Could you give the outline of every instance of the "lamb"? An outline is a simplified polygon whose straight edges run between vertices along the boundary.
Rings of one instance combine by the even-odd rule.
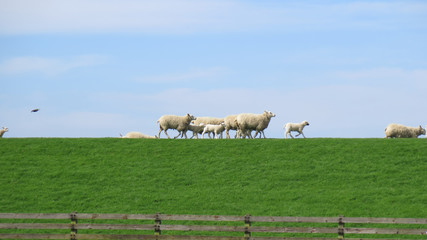
[[[156,139],[159,137],[155,136],[151,136],[138,132],[130,132],[128,133],[124,136],[123,137],[120,133],[121,138],[137,138],[152,139]]]
[[[225,128],[225,132],[227,140],[228,139],[230,138],[229,131],[230,130],[238,130],[238,125],[237,127],[236,121],[237,115],[229,115],[224,118]],[[235,137],[239,136],[238,135],[237,132]]]
[[[8,128],[6,127],[2,127],[2,129],[0,129],[0,138],[2,138],[5,132],[8,132]]]
[[[261,134],[266,138],[264,131],[267,128],[271,118],[276,116],[275,114],[269,111],[264,111],[264,113],[260,114],[244,113],[237,115],[236,119],[240,129],[241,133],[243,133],[245,138],[247,134],[248,130],[255,130],[256,132],[254,137],[255,139],[259,132],[260,133],[260,137],[261,139]]]
[[[305,126],[309,126],[309,123],[306,121],[304,121],[300,123],[289,123],[285,124],[283,128],[286,129],[285,134],[285,139],[287,139],[287,135],[289,134],[292,138],[294,138],[291,134],[292,130],[293,131],[300,133],[295,136],[297,137],[302,134],[304,138],[306,138],[302,131]]]
[[[202,134],[202,138],[204,138],[205,133],[208,133],[213,132],[215,134],[215,138],[217,139],[219,138],[223,138],[222,135],[222,133],[225,129],[225,124],[223,121],[222,123],[217,125],[209,124],[205,126]]]
[[[421,125],[418,127],[410,127],[399,124],[396,124],[392,123],[387,126],[385,130],[385,138],[418,138],[418,136],[427,134],[426,133],[426,129],[422,129]]]
[[[194,125],[190,124],[188,127],[188,131],[189,130],[193,132],[193,136],[190,138],[196,137],[194,138],[198,139],[198,134],[202,134],[202,133],[204,130],[205,125],[203,123],[199,125]]]
[[[224,122],[224,118],[208,117],[197,117],[197,119],[191,122],[193,123],[193,124],[198,126],[199,125],[203,124],[204,125],[210,124],[214,125],[218,125]],[[208,133],[210,138],[211,138],[211,133]]]
[[[195,119],[197,118],[192,115],[188,114],[184,116],[168,115],[161,116],[157,122],[159,125],[159,131],[158,138],[160,138],[160,135],[162,131],[164,131],[167,137],[170,138],[166,131],[169,129],[175,129],[179,132],[178,136],[175,137],[175,139],[182,135],[184,135],[186,139],[187,137],[186,132],[188,129],[188,127],[192,120],[197,120]]]

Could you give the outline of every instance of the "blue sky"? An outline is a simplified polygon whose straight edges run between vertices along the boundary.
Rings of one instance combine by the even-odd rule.
[[[276,114],[265,133],[269,137],[284,138],[283,124],[308,120],[311,124],[304,130],[306,137],[383,137],[386,125],[393,122],[413,126],[427,125],[426,97],[427,85],[427,1],[299,1],[175,0],[138,1],[134,0],[82,0],[64,1],[0,0],[0,84],[0,125],[10,129],[3,137],[116,137],[132,130],[154,135],[158,132],[157,119],[165,114],[223,117],[244,112],[261,113],[268,109]],[[32,108],[41,108],[39,113],[29,113]]]

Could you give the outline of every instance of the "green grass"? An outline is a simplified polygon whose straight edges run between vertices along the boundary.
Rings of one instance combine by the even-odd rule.
[[[427,139],[304,139],[286,140],[280,139],[230,140],[104,139],[33,139],[5,139],[0,139],[0,212],[32,212],[129,213],[202,214],[274,216],[336,216],[343,215],[349,217],[398,217],[427,218]]]

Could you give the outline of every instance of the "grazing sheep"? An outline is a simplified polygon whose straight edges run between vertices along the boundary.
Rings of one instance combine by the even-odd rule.
[[[236,121],[237,115],[229,115],[224,118],[225,128],[226,139],[230,139],[229,130],[238,130],[238,125],[237,127]],[[235,138],[237,138],[239,134],[236,131],[236,135]]]
[[[385,130],[385,138],[418,138],[418,136],[427,134],[426,133],[426,129],[422,129],[421,125],[418,127],[410,127],[399,124],[396,124],[392,123],[387,126]]]
[[[5,132],[8,132],[8,128],[6,127],[2,127],[2,129],[0,129],[0,138],[2,138]]]
[[[292,130],[293,131],[300,133],[295,136],[297,137],[302,134],[304,138],[306,138],[302,131],[305,126],[309,126],[309,123],[306,121],[304,121],[300,123],[289,123],[285,124],[283,128],[286,129],[285,134],[285,139],[287,139],[287,135],[289,134],[292,138],[294,138],[291,134]]]
[[[175,137],[175,139],[184,134],[186,139],[187,137],[186,132],[191,121],[196,119],[197,118],[192,115],[188,114],[184,116],[168,115],[161,116],[157,122],[159,125],[159,132],[158,137],[160,138],[161,131],[164,131],[168,138],[170,138],[166,131],[169,129],[175,129],[179,132],[178,136]]]
[[[266,138],[265,136],[264,129],[266,129],[271,119],[271,118],[276,116],[275,114],[269,111],[264,111],[264,113],[260,114],[245,113],[239,114],[236,118],[240,131],[244,134],[244,138],[247,134],[247,130],[255,130],[256,132],[254,137],[255,139],[259,132],[260,133],[260,137],[261,139],[261,134]]]
[[[221,139],[223,138],[222,134],[225,129],[225,124],[223,121],[221,124],[215,125],[211,124],[205,125],[202,135],[203,140],[204,138],[205,133],[209,133],[211,132],[215,134],[215,137],[216,139],[221,138]]]
[[[194,125],[190,124],[188,127],[188,131],[189,130],[193,132],[193,136],[189,139],[191,139],[195,137],[197,140],[198,138],[198,134],[202,134],[202,133],[204,130],[205,125],[203,123],[200,125]]]
[[[156,139],[159,137],[155,136],[151,136],[138,132],[130,132],[128,133],[124,136],[123,137],[120,133],[120,136],[123,138],[137,138],[152,139]]]

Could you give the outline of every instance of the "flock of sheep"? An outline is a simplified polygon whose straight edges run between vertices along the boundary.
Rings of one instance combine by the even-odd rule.
[[[194,135],[190,138],[198,138],[199,133],[204,139],[206,132],[211,139],[211,132],[215,138],[223,138],[223,132],[225,132],[226,138],[230,138],[229,131],[234,129],[236,132],[235,138],[256,138],[259,133],[259,138],[263,137],[266,138],[264,131],[268,126],[271,118],[277,116],[270,111],[265,111],[261,114],[245,113],[226,116],[225,118],[207,117],[195,117],[189,114],[183,116],[169,115],[165,115],[156,120],[159,127],[158,135],[154,136],[150,136],[137,132],[131,132],[121,137],[126,138],[159,138],[164,130],[165,135],[170,138],[167,132],[168,129],[172,129],[177,130],[179,134],[173,138],[183,137],[187,138],[187,131],[191,131]],[[385,138],[417,138],[418,136],[426,134],[426,130],[420,126],[415,128],[397,124],[389,124],[385,130]],[[288,123],[283,126],[285,130],[285,139],[289,136],[294,138],[290,132],[298,132],[297,137],[301,135],[305,138],[303,131],[304,127],[310,124],[306,121],[299,123]],[[254,130],[255,132],[254,136],[251,135]]]
[[[197,138],[199,133],[204,139],[206,132],[211,139],[211,132],[215,138],[223,138],[223,133],[225,130],[226,138],[230,138],[229,131],[234,129],[236,132],[235,138],[256,138],[259,133],[259,138],[263,137],[266,138],[264,131],[268,126],[271,118],[277,116],[270,111],[265,111],[261,114],[244,113],[226,116],[225,118],[207,117],[195,117],[189,114],[184,116],[168,115],[164,115],[157,120],[159,127],[158,135],[154,136],[150,136],[139,132],[128,132],[125,136],[119,135],[123,138],[160,138],[161,132],[164,131],[165,135],[170,138],[167,132],[168,128],[176,130],[180,133],[174,138],[183,137],[187,138],[187,131],[191,131],[194,135],[190,138]],[[416,138],[421,135],[426,135],[426,129],[420,127],[410,127],[392,123],[387,126],[385,130],[385,138]],[[303,131],[304,127],[310,124],[306,121],[299,123],[288,123],[284,125],[286,139],[288,135],[293,139],[291,132],[298,132],[297,137],[301,135],[305,138]],[[0,130],[0,138],[2,138],[5,132],[8,132],[9,128],[3,127]],[[254,130],[255,132],[254,136],[251,135]]]

